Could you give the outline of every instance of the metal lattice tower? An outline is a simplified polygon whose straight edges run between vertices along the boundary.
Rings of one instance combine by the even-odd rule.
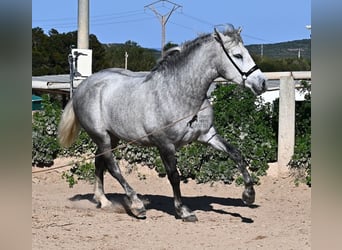
[[[153,11],[155,15],[156,15],[160,22],[162,27],[162,31],[161,50],[162,56],[164,56],[164,52],[163,49],[165,45],[165,35],[166,25],[172,13],[179,8],[183,7],[182,6],[167,0],[159,0],[144,7],[145,9],[148,8],[152,11]],[[167,2],[167,3],[172,5],[172,7],[167,13],[163,14],[160,13],[156,10],[155,5],[161,2]]]

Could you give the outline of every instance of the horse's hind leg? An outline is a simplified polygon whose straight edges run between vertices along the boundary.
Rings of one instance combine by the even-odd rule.
[[[197,221],[197,217],[195,215],[187,206],[183,205],[181,200],[180,183],[180,177],[176,167],[176,162],[175,151],[173,147],[171,145],[171,149],[166,148],[168,147],[159,148],[160,155],[162,159],[164,165],[168,176],[168,178],[172,186],[174,195],[174,204],[177,215],[178,216],[184,221],[194,222]]]
[[[106,136],[105,143],[98,143],[98,154],[100,154],[95,161],[96,170],[95,171],[96,176],[95,189],[95,199],[101,203],[101,207],[104,207],[111,203],[104,195],[103,186],[103,171],[108,168],[109,173],[119,182],[124,189],[127,196],[128,196],[130,203],[130,207],[132,214],[139,218],[145,218],[146,214],[146,210],[142,201],[138,198],[137,194],[133,189],[127,182],[122,175],[119,167],[117,163],[114,159],[111,149],[112,149],[109,137],[108,135],[108,141]],[[104,206],[103,206],[102,202],[104,202]]]
[[[106,169],[105,162],[105,161],[101,154],[100,156],[96,157],[95,160],[95,183],[94,198],[101,208],[110,207],[112,204],[106,197],[104,193],[104,170]],[[97,150],[96,154],[97,156],[100,152],[101,151]]]
[[[250,205],[254,203],[255,199],[255,191],[253,187],[253,181],[249,173],[246,168],[247,164],[239,151],[225,140],[216,132],[215,128],[212,127],[207,134],[201,135],[198,139],[200,142],[211,145],[214,148],[227,153],[230,157],[237,165],[244,179],[245,189],[242,195],[242,199],[245,204]]]

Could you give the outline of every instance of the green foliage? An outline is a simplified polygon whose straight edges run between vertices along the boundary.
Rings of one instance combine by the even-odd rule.
[[[302,49],[301,52],[301,58],[304,58],[310,61],[311,59],[311,39],[301,39],[303,40],[298,40],[269,44],[265,44],[247,45],[246,47],[251,54],[254,55],[261,55],[261,49],[262,47],[262,52],[264,57],[273,58],[271,59],[292,58],[297,58],[298,56],[298,50],[292,50],[298,48]],[[284,70],[285,69],[280,69],[280,71]]]
[[[127,67],[129,70],[136,71],[148,71],[152,69],[156,62],[155,51],[148,49],[143,48],[135,42],[131,41],[127,41],[126,43],[122,44],[110,44],[105,46],[106,50],[105,60],[109,63],[109,67],[113,67],[124,68],[125,66],[125,51],[128,55],[128,60]]]
[[[43,110],[33,114],[32,133],[32,165],[43,166],[50,166],[53,164],[53,160],[58,156],[80,156],[87,153],[91,153],[95,152],[96,148],[95,144],[91,140],[84,130],[82,131],[74,144],[68,149],[61,148],[57,139],[58,126],[62,112],[62,109],[59,101],[54,99],[49,95],[42,95],[42,102]]]
[[[222,87],[214,92],[214,96],[216,96],[214,105],[215,117],[215,126],[222,136],[228,140],[231,144],[240,149],[240,150],[246,159],[252,171],[257,171],[259,175],[265,174],[267,167],[267,163],[276,160],[276,145],[275,134],[272,128],[272,113],[270,104],[264,104],[261,97],[257,97],[250,91],[243,89],[236,85],[227,85]]]
[[[271,109],[269,105],[263,104],[260,98],[255,97],[253,93],[241,88],[236,85],[221,85],[212,94],[214,98],[214,108],[215,118],[214,123],[219,133],[232,145],[239,149],[250,166],[250,170],[256,173],[256,175],[264,175],[268,167],[267,163],[276,160],[276,145],[275,136],[271,126]],[[183,174],[189,172],[188,177],[194,177],[200,182],[205,182],[209,180],[221,180],[227,183],[231,183],[237,175],[237,169],[235,163],[225,154],[202,145],[192,144],[180,151],[180,158],[184,157],[184,162],[180,161],[178,164]],[[191,160],[191,153],[196,151],[195,158]],[[186,172],[182,170],[187,168],[191,169]]]
[[[311,85],[304,81],[301,82],[303,86],[302,91],[307,94],[305,96],[305,101],[296,103],[296,123],[295,127],[296,141],[295,145],[294,154],[291,160],[288,165],[293,169],[297,170],[299,174],[297,177],[298,181],[304,181],[307,185],[311,186]]]
[[[71,51],[71,46],[77,44],[77,31],[65,33],[59,33],[56,29],[51,29],[48,34],[44,33],[43,29],[37,27],[32,29],[32,76],[59,74],[70,74],[68,59],[68,55]],[[93,57],[92,70],[95,72],[100,70],[109,66],[109,64],[104,61],[105,50],[104,46],[99,42],[95,35],[89,35],[89,45],[90,49],[93,49]]]
[[[92,163],[82,162],[77,162],[79,163],[75,163],[75,164],[70,170],[63,172],[62,177],[68,184],[71,189],[74,185],[78,183],[78,180],[83,180],[88,182],[92,185],[95,181],[95,176],[94,174],[95,170],[95,166],[93,162]]]
[[[297,170],[297,176],[296,174],[297,181],[305,182],[307,185],[311,186],[311,134],[306,134],[303,136],[297,137],[294,151],[294,155],[289,163],[290,168]]]
[[[158,156],[158,152],[156,148],[151,148],[141,147],[131,144],[126,144],[126,143],[122,141],[117,150],[114,151],[117,160],[125,159],[129,164],[142,164],[146,165],[151,168],[153,168],[155,164],[155,160]]]
[[[182,148],[177,154],[178,158],[178,167],[180,171],[182,177],[185,181],[188,178],[196,179],[197,182],[202,183],[213,181],[222,181],[225,183],[232,183],[238,171],[235,167],[233,162],[225,154],[215,150],[210,147],[197,143],[193,143]]]
[[[59,146],[56,138],[58,125],[61,114],[61,107],[59,107],[57,103],[50,99],[50,96],[46,95],[42,95],[42,101],[43,111],[33,113],[32,136],[32,165],[45,166],[49,166],[53,164],[53,160],[56,158],[59,151]]]
[[[264,72],[292,71],[304,71],[311,70],[311,39],[302,39],[304,40],[299,40],[287,42],[272,44],[255,45],[251,45],[245,46],[251,54],[255,62],[260,68]],[[292,51],[293,48],[298,48],[302,49],[301,54],[301,58],[298,58],[298,51]],[[261,56],[261,46],[263,46],[263,56]]]
[[[260,56],[253,56],[255,62],[260,68],[263,72],[268,72],[289,71],[310,71],[311,69],[311,63],[312,62],[307,59],[303,58],[297,59],[299,58],[280,58],[276,59],[267,57],[265,56],[261,58]]]

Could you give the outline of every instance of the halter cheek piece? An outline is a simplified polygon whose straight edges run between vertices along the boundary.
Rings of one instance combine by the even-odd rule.
[[[246,72],[243,72],[234,61],[230,55],[229,54],[226,48],[225,48],[223,40],[222,41],[221,37],[216,29],[215,28],[215,32],[217,35],[216,39],[220,44],[223,50],[228,58],[241,75],[242,76],[243,84],[244,86],[245,84],[245,82],[248,76],[252,74],[255,71],[259,69],[260,68],[256,65],[254,65],[251,69]]]

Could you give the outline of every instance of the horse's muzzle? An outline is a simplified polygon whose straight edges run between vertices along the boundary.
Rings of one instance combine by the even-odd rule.
[[[259,86],[255,85],[252,85],[252,90],[256,93],[254,94],[259,95],[265,92],[266,90],[267,92],[267,83],[265,79],[264,78]]]

